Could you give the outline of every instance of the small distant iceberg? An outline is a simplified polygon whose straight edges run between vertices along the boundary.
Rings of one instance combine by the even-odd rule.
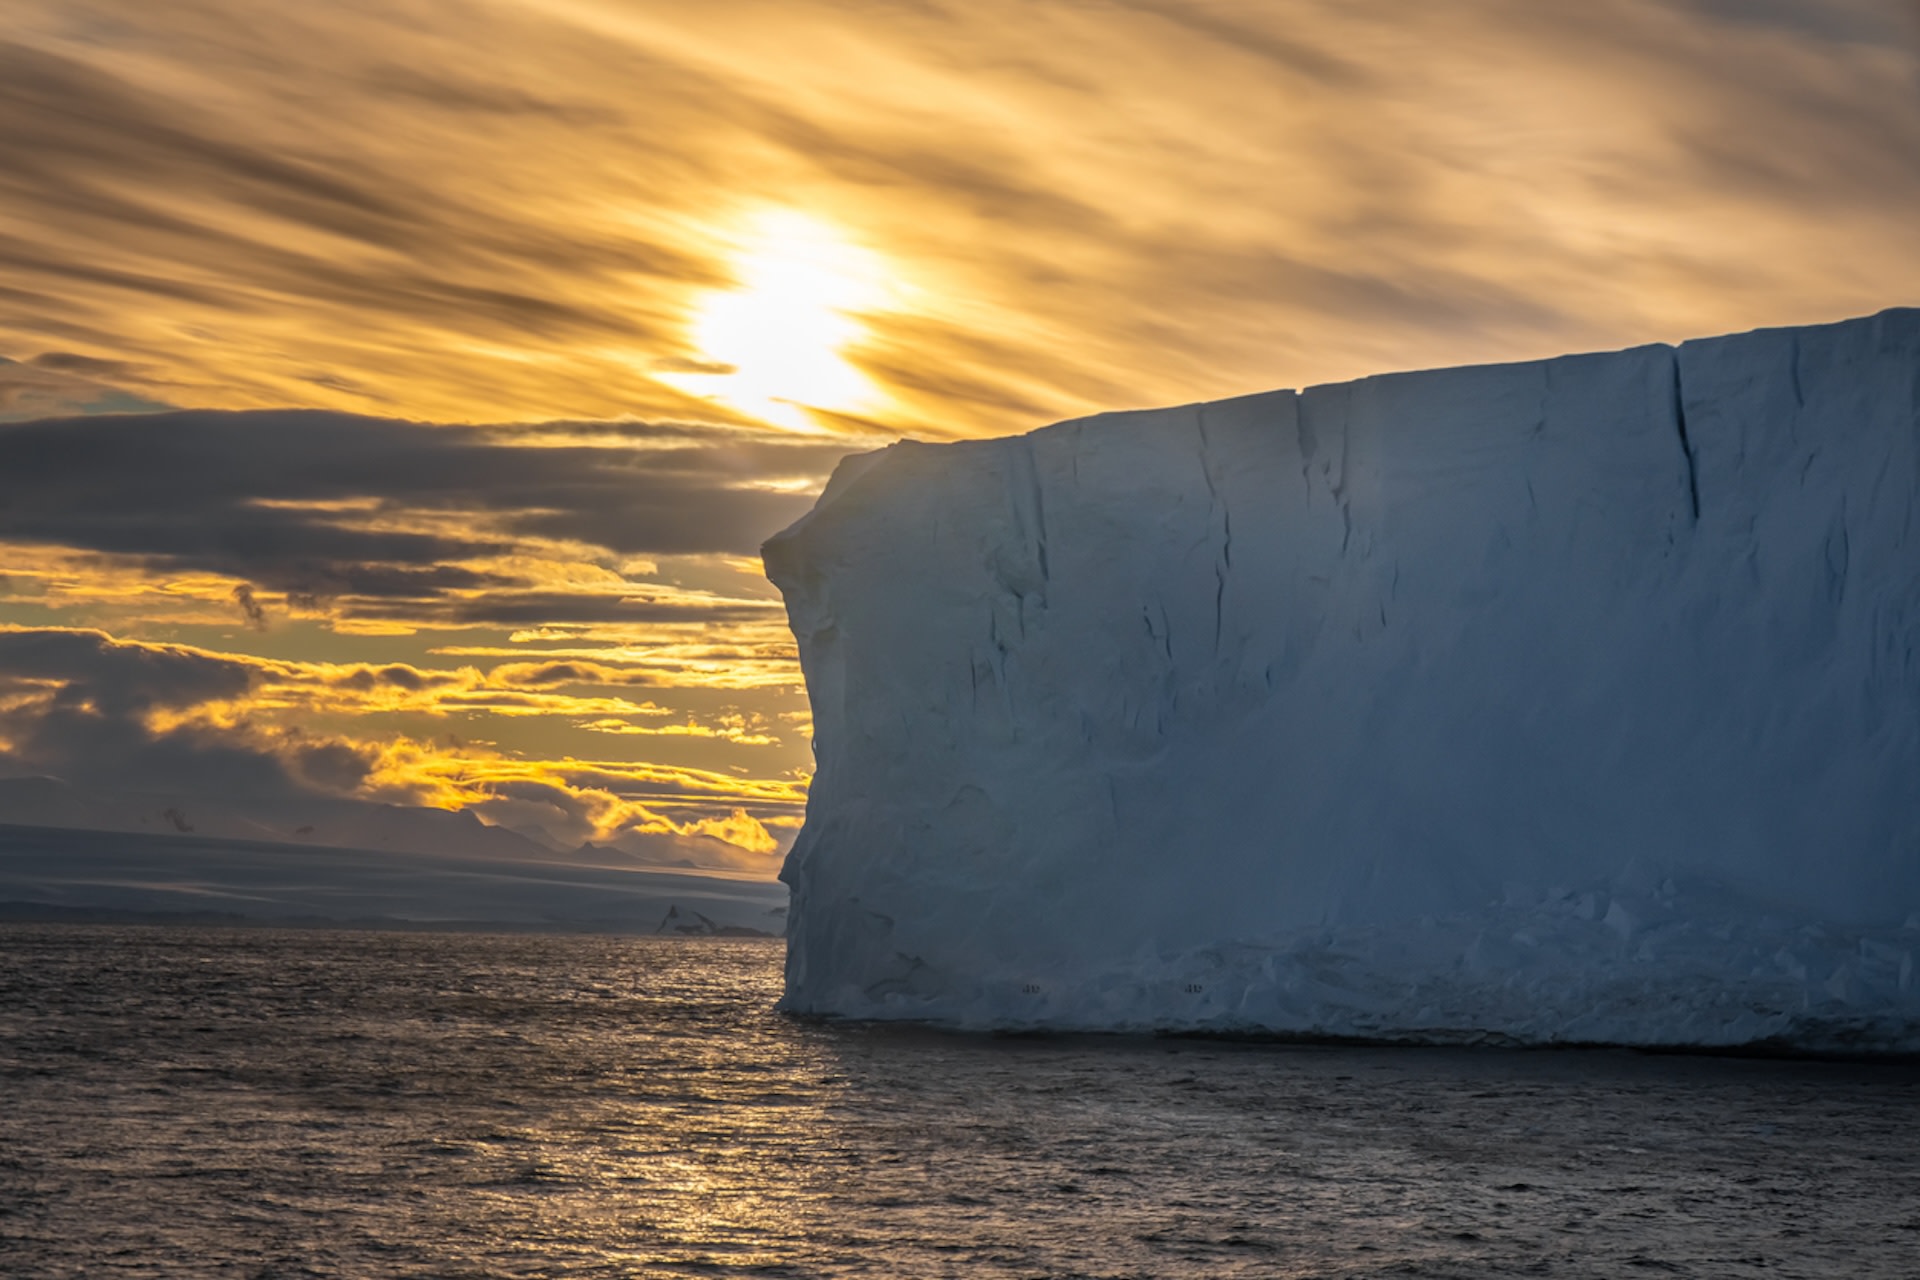
[[[691,909],[683,912],[677,904],[672,904],[654,934],[687,937],[777,937],[775,931],[746,925],[721,923],[702,913]],[[766,913],[769,918],[785,916],[784,909],[774,908]]]
[[[1920,1052],[1920,310],[1837,323],[1510,365],[1415,373],[1060,424],[1017,438],[934,446],[907,442],[844,461],[813,511],[764,547],[766,571],[783,592],[812,698],[818,761],[805,825],[782,874],[793,892],[785,1007],[801,1013],[1002,1028],[1150,1029],[1419,1042],[1566,1043]]]

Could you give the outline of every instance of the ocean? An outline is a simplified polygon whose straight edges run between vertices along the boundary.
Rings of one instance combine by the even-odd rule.
[[[769,941],[14,924],[0,926],[0,1274],[10,1277],[1051,1277],[1920,1276],[1920,1066],[1761,1061],[1608,1052],[1326,1048],[1121,1037],[995,1038],[896,1028],[807,1024],[777,1013],[782,945]]]

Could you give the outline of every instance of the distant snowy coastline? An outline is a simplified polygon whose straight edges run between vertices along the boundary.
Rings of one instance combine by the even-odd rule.
[[[1435,371],[1066,423],[1017,438],[937,446],[906,443],[845,461],[812,512],[765,546],[766,570],[784,593],[813,702],[818,763],[805,826],[782,875],[794,889],[785,1007],[803,1013],[981,1027],[1214,1031],[1389,1040],[1920,1052],[1920,310],[1897,310],[1860,320],[1506,366]]]
[[[779,936],[784,930],[788,894],[784,886],[746,877],[623,865],[617,853],[512,858],[483,850],[463,855],[329,847],[207,837],[0,825],[0,922],[245,925],[286,927],[579,932],[675,936]]]

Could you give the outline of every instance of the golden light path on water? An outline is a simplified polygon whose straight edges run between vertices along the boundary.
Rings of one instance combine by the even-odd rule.
[[[0,1266],[7,1275],[515,1277],[561,1280],[698,1275],[990,1280],[1082,1276],[1207,1280],[1322,1277],[1910,1275],[1920,1128],[1912,1070],[1897,1066],[1731,1061],[1662,1055],[1256,1046],[1168,1039],[960,1037],[900,1028],[805,1023],[774,1014],[782,952],[775,941],[0,926],[0,1007],[13,1015],[0,1203],[10,1207]]]

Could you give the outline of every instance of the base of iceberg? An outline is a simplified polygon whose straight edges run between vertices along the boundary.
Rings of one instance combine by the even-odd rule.
[[[1473,912],[1366,926],[1315,928],[1254,940],[1227,940],[1181,953],[1140,952],[1100,967],[977,964],[943,975],[907,954],[850,982],[791,990],[783,1007],[792,1012],[841,1018],[913,1021],[973,1030],[1193,1033],[1239,1037],[1429,1044],[1730,1049],[1864,1056],[1920,1054],[1920,916],[1896,928],[1860,932],[1778,916],[1755,915],[1744,904],[1667,887],[1642,894],[1553,888]]]
[[[1517,365],[1418,373],[1063,424],[1023,437],[940,446],[905,444],[845,461],[812,512],[765,547],[767,571],[783,592],[813,701],[817,764],[806,824],[782,874],[793,890],[785,1008],[807,1014],[1008,1029],[1156,1030],[1381,1040],[1920,1053],[1920,310],[1860,320]]]

